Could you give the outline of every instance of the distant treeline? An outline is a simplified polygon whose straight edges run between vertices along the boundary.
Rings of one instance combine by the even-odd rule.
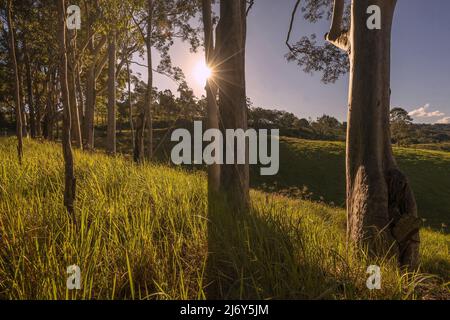
[[[330,140],[345,141],[346,136],[347,122],[340,122],[334,117],[327,115],[323,115],[315,120],[296,117],[294,114],[288,112],[276,110],[270,110],[259,108],[249,108],[249,125],[256,128],[277,128],[281,130],[281,135],[290,137],[294,137],[315,140]],[[450,124],[414,124],[411,119],[406,116],[407,112],[398,108],[391,111],[391,120],[392,142],[398,145],[411,145],[450,142]]]
[[[257,129],[279,129],[282,136],[292,137],[315,140],[345,141],[346,135],[347,123],[328,115],[324,115],[314,120],[310,118],[300,118],[289,112],[273,109],[255,108],[248,99],[248,122],[250,127]],[[191,89],[182,85],[178,88],[176,96],[171,90],[158,91],[155,87],[153,91],[154,129],[167,129],[184,128],[191,129],[194,120],[204,120],[206,116],[206,98],[197,99]],[[392,142],[398,145],[412,145],[450,142],[450,124],[414,124],[404,110],[394,109],[391,115]],[[117,122],[117,128],[119,132],[130,130],[130,111],[128,97],[125,91],[119,90],[119,100],[117,106],[118,115]],[[13,134],[15,127],[15,115],[12,108],[7,107],[0,102],[0,135]],[[106,99],[98,99],[96,109],[95,125],[97,130],[106,132],[107,122]],[[138,110],[145,102],[145,83],[134,77],[135,88],[132,97],[133,110]],[[58,119],[56,129],[56,137],[59,132],[58,127],[62,126],[61,110],[58,106]],[[29,121],[24,122],[29,126]],[[132,117],[136,117],[135,111]]]

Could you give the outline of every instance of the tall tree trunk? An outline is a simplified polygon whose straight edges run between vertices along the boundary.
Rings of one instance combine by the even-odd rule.
[[[66,43],[66,39],[65,0],[58,0],[58,33],[60,73],[60,84],[62,93],[63,111],[63,134],[62,143],[65,168],[65,179],[64,204],[69,214],[75,224],[75,217],[74,206],[76,181],[74,175],[74,167],[71,143],[71,117],[70,102],[68,84],[67,48]]]
[[[225,137],[226,129],[240,129],[247,130],[247,112],[246,97],[245,74],[245,53],[246,31],[246,0],[237,0],[233,1],[221,0],[220,5],[220,27],[217,46],[218,46],[220,66],[217,71],[221,79],[219,93],[220,127]],[[225,195],[230,206],[236,211],[243,211],[249,209],[249,175],[248,152],[248,144],[246,147],[246,163],[230,165],[226,164],[222,165],[220,178],[221,190]],[[235,163],[236,163],[237,146],[234,147]],[[225,147],[225,159],[227,151]]]
[[[205,58],[207,66],[214,72],[216,64],[215,57],[214,41],[213,36],[212,13],[211,0],[202,0],[202,7],[205,43]],[[218,88],[212,75],[207,81],[206,85],[207,105],[207,123],[208,129],[219,129],[219,114],[217,102],[217,98]],[[209,194],[211,194],[219,192],[220,184],[220,164],[213,164],[208,166],[208,186]]]
[[[147,37],[146,41],[147,53],[148,77],[144,108],[140,108],[140,110],[137,121],[135,142],[133,156],[134,154],[134,161],[138,163],[143,163],[145,156],[145,130],[147,125],[147,158],[150,159],[153,155],[153,136],[151,113],[151,98],[153,75],[152,66],[151,45],[153,10],[153,0],[147,0],[147,8],[148,12],[147,17]]]
[[[94,48],[94,42],[93,35],[89,35],[91,39],[89,47],[92,59],[92,62],[87,71],[86,94],[86,101],[84,113],[83,130],[83,142],[84,148],[89,150],[94,148],[94,119],[95,115],[96,93],[96,81],[103,69],[107,61],[107,56],[103,57],[100,62],[99,55],[108,37],[103,36]]]
[[[16,113],[16,133],[18,141],[17,150],[19,163],[22,163],[23,154],[22,123],[21,107],[20,98],[20,89],[18,73],[17,61],[16,57],[15,46],[14,28],[12,16],[12,1],[8,0],[7,5],[7,14],[9,37],[9,49],[10,57],[13,69],[14,85],[14,98]]]
[[[51,110],[51,102],[52,88],[51,90],[52,84],[52,71],[50,70],[49,69],[46,80],[44,84],[45,107],[43,119],[43,125],[42,132],[44,139],[50,140],[49,133],[49,121]]]
[[[135,136],[134,127],[133,114],[132,101],[131,82],[131,75],[130,66],[128,61],[128,59],[126,64],[127,66],[127,71],[128,79],[127,77],[128,85],[128,90],[129,110],[129,120],[130,124],[131,136],[132,140],[131,141],[131,145],[134,146],[135,144]]]
[[[148,0],[147,32],[147,38],[146,42],[147,52],[148,76],[146,96],[145,100],[147,116],[146,115],[147,125],[147,145],[146,156],[148,160],[151,160],[153,156],[153,130],[152,107],[152,91],[153,87],[152,50],[152,39],[153,17],[153,0]]]
[[[56,106],[55,95],[56,77],[55,70],[51,70],[49,79],[47,97],[46,106],[46,110],[44,120],[44,136],[47,140],[54,141],[55,117],[55,104]]]
[[[27,127],[28,125],[27,118],[25,110],[24,88],[23,75],[23,63],[18,62],[18,69],[19,89],[20,113],[20,114],[22,125],[22,136],[24,137],[28,137],[28,131]],[[16,57],[17,59],[17,55],[16,53]]]
[[[96,97],[95,88],[95,64],[92,64],[89,68],[87,72],[86,97],[86,104],[84,120],[83,140],[84,148],[89,150],[94,148],[94,126],[95,104]]]
[[[70,48],[70,53],[68,56],[68,73],[67,75],[68,79],[68,85],[70,105],[71,115],[71,136],[74,142],[76,147],[82,148],[82,139],[80,123],[76,93],[76,69],[75,53],[76,47],[76,35],[74,30],[70,30],[68,35],[69,39],[68,47]]]
[[[33,79],[32,77],[31,64],[27,44],[27,43],[24,39],[23,43],[24,59],[26,74],[27,99],[29,114],[30,134],[32,138],[36,138],[36,121],[35,108],[33,92]]]
[[[85,107],[83,91],[81,83],[81,73],[80,69],[79,64],[77,64],[76,69],[76,88],[78,99],[78,103],[79,107],[78,110],[79,114],[80,130],[84,127],[84,119]]]
[[[116,154],[116,87],[115,89],[116,83],[116,34],[114,30],[112,30],[109,35],[108,54],[109,55],[108,62],[109,60],[108,69],[108,106],[107,115],[108,119],[107,124],[107,152],[110,154]]]
[[[47,84],[43,84],[43,91],[39,92],[39,84],[36,80],[34,83],[35,84],[34,89],[36,93],[35,105],[36,125],[36,137],[42,137],[42,109],[43,111],[42,105],[42,101],[41,99],[43,94],[45,94],[45,85]]]
[[[391,32],[396,0],[359,0],[353,2],[350,34],[344,35],[341,40],[347,36],[349,40],[340,42],[349,44],[351,68],[350,77],[349,104],[347,141],[347,207],[348,223],[347,230],[349,239],[355,243],[365,243],[374,254],[384,254],[388,250],[398,256],[399,264],[414,267],[418,264],[419,234],[420,221],[413,193],[407,179],[399,170],[393,155],[391,143],[389,118],[390,106],[390,62]],[[367,8],[371,5],[378,5],[381,9],[382,26],[380,30],[368,30],[367,25]]]

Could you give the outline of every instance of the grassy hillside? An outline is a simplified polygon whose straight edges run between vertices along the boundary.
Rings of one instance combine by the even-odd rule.
[[[283,191],[291,195],[318,200],[344,207],[345,203],[345,144],[340,142],[327,142],[303,140],[292,138],[282,138],[280,148],[280,171],[278,175],[273,177],[260,177],[254,174],[253,186],[265,190]],[[420,216],[425,220],[425,225],[430,226],[437,230],[442,230],[448,233],[450,222],[450,152],[403,148],[395,148],[394,151],[400,167],[410,179],[417,200]]]
[[[240,298],[355,299],[415,299],[450,298],[449,283],[450,259],[449,250],[450,236],[430,229],[422,230],[422,265],[419,273],[407,274],[397,269],[390,259],[371,259],[361,250],[345,247],[345,216],[342,209],[314,202],[294,200],[275,194],[252,192],[253,211],[247,215],[236,216],[219,206],[207,217],[206,181],[204,175],[156,165],[135,166],[125,158],[75,152],[77,187],[77,226],[72,226],[62,204],[63,176],[62,156],[59,145],[26,141],[22,167],[16,162],[15,139],[0,139],[0,299],[85,299],[94,298],[117,299],[171,299]],[[366,267],[373,264],[382,266],[382,290],[369,291],[366,287]],[[74,264],[81,267],[82,287],[80,291],[67,291],[66,286],[66,268]],[[329,189],[335,181],[326,176]]]

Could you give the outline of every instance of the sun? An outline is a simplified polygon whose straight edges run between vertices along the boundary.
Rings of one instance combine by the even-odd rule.
[[[204,61],[198,61],[193,70],[193,74],[196,80],[200,85],[205,86],[208,79],[211,77],[212,73],[211,69],[208,67]]]

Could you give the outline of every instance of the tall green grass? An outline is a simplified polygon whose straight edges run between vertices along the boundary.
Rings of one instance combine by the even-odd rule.
[[[0,299],[205,299],[209,298],[242,299],[254,298],[263,299],[408,299],[449,298],[449,248],[450,236],[427,229],[422,232],[422,266],[419,272],[407,273],[398,269],[393,262],[383,258],[371,259],[362,251],[345,246],[345,216],[342,209],[308,201],[296,201],[274,194],[252,192],[253,211],[244,215],[237,215],[219,206],[208,216],[206,181],[204,173],[190,173],[177,169],[148,164],[138,167],[125,158],[75,151],[75,173],[77,180],[76,212],[78,225],[74,227],[63,206],[63,163],[59,145],[26,141],[23,165],[19,166],[15,152],[15,139],[0,139]],[[382,266],[382,289],[371,291],[366,288],[366,267],[373,264]],[[82,290],[68,290],[66,286],[66,268],[74,263],[81,268]]]

